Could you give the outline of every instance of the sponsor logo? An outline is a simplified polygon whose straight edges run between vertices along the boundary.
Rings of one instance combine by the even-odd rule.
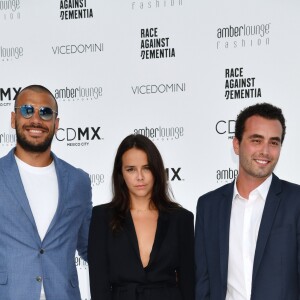
[[[182,179],[180,174],[179,174],[181,170],[180,166],[179,168],[167,168],[165,169],[167,177],[167,180],[170,181],[184,181],[184,179]]]
[[[256,77],[244,77],[244,68],[240,67],[236,68],[231,68],[225,69],[225,100],[232,99],[239,99],[258,98],[262,97],[261,88],[257,88],[255,85]]]
[[[98,100],[102,97],[103,93],[103,88],[98,86],[92,87],[79,87],[81,86],[73,88],[68,87],[57,89],[56,88],[54,94],[57,101],[62,100],[60,101],[83,100]]]
[[[77,128],[73,128],[67,127],[69,128],[59,128],[56,133],[55,135],[56,139],[60,142],[65,142],[67,146],[76,147],[84,147],[89,146],[92,142],[96,142],[102,140],[103,140],[103,138],[100,132],[101,127],[87,127],[83,128],[79,127]]]
[[[69,20],[80,19],[93,18],[93,11],[92,9],[87,7],[87,1],[85,0],[61,0],[60,3],[60,19],[63,20]]]
[[[182,137],[183,137],[184,133],[184,128],[182,127],[163,127],[161,126],[153,128],[149,127],[145,126],[147,127],[136,129],[134,129],[134,134],[140,134],[145,136],[153,140],[160,140],[164,141],[165,140],[177,140]]]
[[[99,186],[104,183],[104,174],[95,173],[93,174],[89,174],[89,175],[91,182],[92,186]]]
[[[228,169],[218,170],[216,171],[216,175],[217,183],[227,183],[231,182],[236,178],[238,174],[238,170],[236,169],[232,169],[229,167]]]
[[[217,28],[217,35],[216,33],[217,39],[217,50],[224,49],[231,49],[251,47],[257,47],[268,46],[270,43],[270,37],[271,23],[262,24],[250,25],[233,26],[231,25],[221,28]]]
[[[88,263],[85,261],[80,257],[76,255],[75,258],[75,264],[77,268],[78,269],[83,270],[81,269],[87,270],[88,268]]]
[[[18,20],[21,18],[20,7],[20,0],[0,0],[0,19],[4,20],[5,21],[14,20]]]
[[[104,44],[102,43],[92,43],[90,44],[80,44],[76,45],[74,44],[68,45],[64,45],[52,46],[52,50],[54,55],[70,55],[79,54],[94,53],[98,53],[103,51],[104,49]]]
[[[156,0],[148,1],[150,0],[146,1],[137,1],[131,2],[131,9],[134,10],[154,9],[163,9],[177,7],[181,7],[183,4],[183,0]]]
[[[22,89],[21,87],[17,88],[13,87],[14,88],[0,88],[0,107],[3,106],[13,106],[14,104],[13,100],[14,101],[21,90]]]
[[[166,84],[163,83],[159,84],[152,84],[136,86],[131,86],[131,87],[133,94],[138,95],[154,94],[175,93],[185,92],[186,90],[186,83],[172,83]]]
[[[23,47],[19,46],[15,46],[11,47],[0,46],[0,60],[3,61],[9,61],[16,60],[20,59],[23,55],[24,54],[24,50]]]
[[[158,29],[157,27],[155,28],[145,28],[141,29],[141,58],[146,60],[151,59],[158,59],[171,58],[175,57],[175,48],[171,47],[170,38],[168,37],[160,37],[158,34]]]
[[[0,133],[0,145],[3,146],[14,146],[16,143],[16,134],[1,132]]]
[[[215,127],[216,133],[220,135],[224,135],[228,137],[228,139],[232,139],[234,138],[235,130],[235,125],[236,121],[234,120],[220,120],[216,123]]]

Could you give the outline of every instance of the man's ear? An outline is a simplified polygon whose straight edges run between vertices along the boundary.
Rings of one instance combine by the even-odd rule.
[[[16,116],[15,112],[11,112],[11,126],[13,129],[17,129],[15,127],[15,122]]]
[[[236,155],[239,155],[239,148],[240,144],[239,140],[235,137],[234,136],[233,143],[233,148]]]
[[[59,128],[59,120],[61,119],[57,118],[55,120],[55,134]]]

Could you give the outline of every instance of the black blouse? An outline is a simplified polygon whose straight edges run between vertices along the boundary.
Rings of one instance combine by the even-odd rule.
[[[113,210],[105,204],[94,207],[92,217],[89,236],[88,256],[91,294],[92,300],[188,300],[194,300],[194,229],[193,214],[185,209],[181,208],[175,209],[169,212],[159,212],[158,222],[153,246],[147,267],[143,267],[140,257],[137,237],[130,211],[127,213],[123,230],[118,233],[113,233],[109,225]]]

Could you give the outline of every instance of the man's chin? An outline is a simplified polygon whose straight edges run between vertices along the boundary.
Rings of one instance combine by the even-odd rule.
[[[272,173],[272,171],[270,172],[257,173],[256,176],[258,178],[265,178],[269,177]]]
[[[34,145],[36,146],[27,146],[25,147],[21,146],[26,152],[37,153],[43,153],[47,151],[50,147],[48,145],[47,147],[43,146],[38,146]]]
[[[51,142],[53,141],[46,141],[42,143],[35,143],[37,144],[30,143],[26,141],[22,141],[18,140],[17,143],[21,148],[28,152],[35,153],[41,153],[46,152],[51,146]]]

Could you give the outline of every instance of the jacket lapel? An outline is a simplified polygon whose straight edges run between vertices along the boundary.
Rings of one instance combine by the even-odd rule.
[[[148,265],[149,267],[153,261],[158,254],[161,246],[164,240],[168,229],[169,221],[169,214],[165,212],[159,212],[158,222],[157,223],[157,227],[155,235],[155,237],[152,249],[150,256],[150,259]]]
[[[220,262],[221,274],[222,286],[227,286],[228,263],[229,251],[229,243],[230,221],[231,211],[234,186],[234,181],[232,183],[226,186],[223,192],[222,198],[220,206],[219,217],[220,221],[219,226],[219,234],[220,256]],[[226,294],[226,289],[225,292]]]
[[[157,223],[157,227],[156,231],[153,245],[152,250],[150,255],[150,259],[148,264],[147,267],[149,267],[154,260],[157,255],[158,255],[160,247],[165,237],[166,233],[168,229],[169,220],[169,216],[167,213],[163,212],[159,212],[159,215]],[[124,228],[127,235],[136,255],[142,266],[139,249],[137,237],[132,217],[130,211],[128,211],[125,218]]]
[[[129,211],[126,213],[124,225],[124,229],[132,246],[134,250],[134,252],[141,263],[138,242],[136,233],[132,217],[130,211]]]
[[[69,174],[65,168],[58,159],[55,154],[51,153],[52,156],[54,160],[56,173],[57,178],[59,195],[57,208],[53,218],[48,228],[47,232],[45,236],[46,237],[47,235],[53,227],[57,220],[59,220],[60,216],[63,211],[64,205],[66,204],[66,200],[68,188]]]
[[[12,194],[12,198],[19,202],[20,205],[30,221],[37,232],[37,228],[34,219],[23,185],[14,155],[14,148],[6,155],[4,162],[3,160],[4,166],[2,169],[4,175],[3,177],[8,187],[8,191]]]
[[[267,196],[265,205],[262,217],[258,235],[257,240],[254,260],[253,271],[252,282],[254,282],[257,272],[259,268],[264,251],[273,223],[280,202],[280,198],[278,195],[281,191],[281,183],[277,176],[273,175],[272,182]]]

